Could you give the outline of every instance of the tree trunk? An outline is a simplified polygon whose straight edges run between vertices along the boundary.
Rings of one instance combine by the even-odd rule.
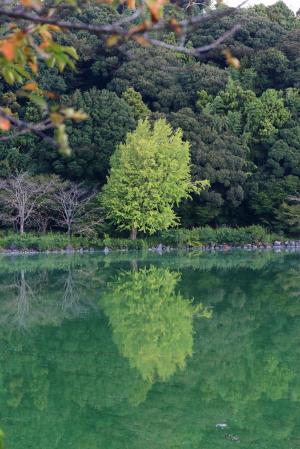
[[[22,219],[20,222],[20,234],[24,234],[24,222]]]
[[[131,267],[133,272],[137,271],[138,267],[137,261],[136,259],[132,259],[131,262]]]
[[[133,240],[136,240],[137,236],[137,230],[136,228],[132,228],[130,237],[132,241]]]

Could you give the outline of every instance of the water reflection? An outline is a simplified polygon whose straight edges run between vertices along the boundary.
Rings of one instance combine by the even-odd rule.
[[[146,382],[153,383],[157,378],[164,381],[170,378],[177,368],[183,369],[186,363],[186,359],[192,355],[193,349],[193,316],[200,315],[210,318],[211,313],[200,304],[196,306],[175,290],[181,276],[178,272],[173,272],[167,269],[153,266],[136,270],[123,272],[112,282],[108,284],[108,293],[102,301],[103,308],[112,326],[113,338],[118,347],[121,354],[129,360],[131,367],[136,368]]]
[[[28,259],[28,267],[22,257],[17,260],[0,260],[0,324],[6,328],[28,331],[35,326],[61,323],[66,319],[76,319],[82,314],[98,308],[95,299],[95,292],[100,290],[101,279],[92,279],[98,269],[96,263],[85,264],[76,259],[65,258],[61,261],[53,259],[49,255],[49,259],[44,260],[39,257]]]
[[[227,449],[236,444],[242,449],[298,449],[300,438],[300,281],[299,256],[264,253],[261,260],[258,254],[190,254],[137,257],[137,264],[131,265],[131,255],[108,255],[106,259],[99,256],[21,258],[0,263],[0,382],[0,427],[6,434],[7,448],[22,449],[27,448],[58,449],[69,447],[76,449],[176,449]],[[203,309],[200,304],[213,307],[212,319],[194,319]],[[227,424],[225,430],[215,426],[220,423]]]

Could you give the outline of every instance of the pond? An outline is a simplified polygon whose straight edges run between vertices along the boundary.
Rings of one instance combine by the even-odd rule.
[[[226,253],[209,253],[193,252],[158,254],[133,253],[17,256],[1,256],[0,263],[1,350],[0,355],[0,428],[5,432],[5,449],[222,449],[238,447],[242,449],[295,449],[300,447],[300,253],[246,252],[231,251]]]

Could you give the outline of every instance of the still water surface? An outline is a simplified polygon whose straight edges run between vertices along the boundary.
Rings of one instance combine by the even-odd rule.
[[[231,252],[223,254],[191,253],[167,254],[52,255],[1,257],[0,262],[0,333],[1,337],[0,364],[0,427],[5,433],[5,449],[175,449],[300,449],[300,254]]]

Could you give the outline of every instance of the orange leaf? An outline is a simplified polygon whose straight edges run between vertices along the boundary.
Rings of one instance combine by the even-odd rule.
[[[49,29],[56,32],[61,32],[61,28],[59,26],[51,24],[48,25],[48,29]]]
[[[0,51],[8,61],[12,61],[14,59],[15,55],[15,46],[13,42],[9,40],[3,40],[0,45]]]
[[[31,61],[28,63],[30,68],[31,68],[32,72],[36,74],[38,70],[38,64],[35,62],[31,62]]]
[[[48,91],[43,91],[43,95],[49,98],[50,99],[58,99],[59,97],[60,96],[56,93]]]
[[[240,68],[240,63],[239,59],[233,56],[230,50],[227,49],[223,51],[224,57],[225,55],[226,63],[229,65],[237,69]]]
[[[25,7],[27,8],[31,8],[39,11],[40,10],[42,5],[40,0],[21,0],[21,4]]]
[[[38,86],[36,82],[32,81],[28,82],[22,87],[22,88],[27,91],[34,91],[38,89]]]
[[[11,126],[10,121],[7,119],[3,117],[0,117],[0,129],[3,131],[9,131]]]
[[[145,47],[149,47],[150,44],[149,43],[145,38],[145,37],[139,35],[135,35],[134,37],[133,35],[133,38],[136,42]]]
[[[175,31],[176,34],[180,34],[182,30],[181,27],[175,17],[172,17],[169,22],[170,28]]]
[[[132,27],[129,31],[129,33],[130,35],[145,31],[146,30],[150,28],[151,24],[149,23],[150,22],[145,20],[144,22],[136,26]]]
[[[50,43],[48,40],[45,40],[41,43],[43,44],[40,44],[38,48],[42,50],[43,50],[49,47]]]
[[[163,6],[165,5],[166,1],[167,0],[153,0],[155,1],[148,2],[148,8],[150,12],[152,21],[153,23],[157,23],[160,18],[161,18],[163,11]]]
[[[129,9],[135,9],[136,5],[136,4],[135,0],[127,0],[127,4]]]

